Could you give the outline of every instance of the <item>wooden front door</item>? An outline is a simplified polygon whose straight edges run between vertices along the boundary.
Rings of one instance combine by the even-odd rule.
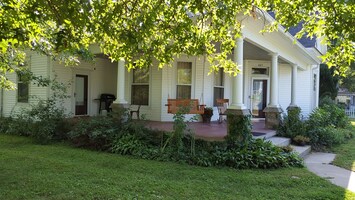
[[[87,115],[88,105],[88,76],[86,75],[76,75],[75,86],[75,94],[74,92],[75,100],[75,115]]]
[[[263,118],[265,117],[265,113],[262,111],[265,109],[267,102],[267,80],[253,80],[252,92],[251,101],[251,105],[252,115],[257,118]]]

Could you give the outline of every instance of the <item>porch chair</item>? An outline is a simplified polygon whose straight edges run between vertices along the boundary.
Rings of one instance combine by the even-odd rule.
[[[132,110],[131,108],[130,112],[131,118],[133,118],[133,114],[135,113],[137,117],[138,120],[140,120],[140,112],[139,114],[141,105],[138,105],[137,110]]]
[[[218,122],[220,123],[224,122],[223,121],[224,116],[226,116],[226,112],[228,107],[229,107],[229,99],[216,99],[218,111],[219,113],[219,117]]]

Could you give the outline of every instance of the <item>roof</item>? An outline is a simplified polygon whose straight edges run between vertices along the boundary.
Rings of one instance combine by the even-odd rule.
[[[302,37],[303,38],[297,39],[304,47],[309,48],[316,47],[316,37],[311,38],[305,35]],[[301,21],[297,26],[291,27],[289,28],[288,32],[293,36],[295,36],[302,28],[303,24]],[[275,20],[275,13],[272,11],[268,11],[268,14],[274,18]]]

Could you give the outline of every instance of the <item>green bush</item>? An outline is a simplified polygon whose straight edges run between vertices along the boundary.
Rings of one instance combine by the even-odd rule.
[[[328,127],[319,127],[315,129],[309,131],[308,134],[311,140],[311,144],[313,148],[314,149],[319,150],[323,150],[326,148],[331,148],[336,145],[338,145],[344,143],[346,139],[344,133],[347,131],[341,131],[344,129],[335,128],[331,126],[326,126]]]
[[[288,114],[284,116],[277,130],[277,134],[280,136],[291,138],[294,138],[295,136],[304,134],[305,130],[305,125],[303,121],[302,122],[301,109],[297,107],[294,108],[290,109],[288,109]]]
[[[5,133],[15,135],[26,136],[30,136],[31,134],[32,127],[33,121],[28,115],[24,113],[21,113],[16,116],[17,117],[12,118],[12,119],[8,125],[6,130]]]
[[[119,136],[119,131],[120,123],[110,117],[98,116],[96,117],[91,117],[87,119],[85,118],[80,120],[73,130],[68,133],[69,138],[75,146],[98,150],[102,150],[104,151],[110,149],[113,142]]]
[[[12,118],[2,117],[0,117],[0,134],[2,133],[6,133],[13,120]]]
[[[267,142],[258,138],[257,140],[251,140],[248,145],[242,146],[239,148],[230,148],[226,145],[222,143],[215,146],[212,152],[209,152],[201,150],[192,159],[194,164],[198,165],[207,166],[226,166],[234,168],[242,169],[251,168],[275,168],[293,166],[302,166],[302,160],[295,154],[284,151],[282,148],[272,145],[271,142]]]

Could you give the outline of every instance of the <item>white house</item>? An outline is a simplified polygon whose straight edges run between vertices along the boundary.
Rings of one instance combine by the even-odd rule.
[[[99,103],[98,99],[102,93],[114,94],[117,98],[114,103],[123,104],[142,105],[140,111],[147,119],[157,121],[172,121],[172,115],[167,113],[166,103],[168,98],[183,98],[198,99],[201,103],[213,108],[215,99],[220,98],[230,99],[231,108],[243,108],[250,109],[254,117],[264,117],[264,109],[268,107],[284,110],[291,105],[301,107],[303,115],[308,115],[318,104],[318,91],[320,55],[327,50],[320,44],[319,40],[312,40],[298,41],[280,26],[278,31],[270,33],[259,33],[264,25],[264,20],[256,20],[250,17],[243,19],[242,38],[238,39],[236,47],[230,56],[238,63],[242,72],[235,77],[220,73],[208,75],[209,69],[209,64],[204,56],[182,56],[174,60],[173,67],[158,68],[156,63],[147,70],[135,70],[128,72],[124,66],[125,61],[112,62],[100,52],[98,48],[92,48],[97,55],[95,63],[83,63],[75,67],[65,67],[57,62],[53,61],[48,57],[32,54],[29,59],[30,67],[35,74],[53,78],[56,74],[58,81],[70,83],[69,90],[70,98],[66,100],[65,105],[67,112],[73,115],[87,115],[94,116],[99,114]],[[8,78],[18,84],[18,91],[1,91],[1,116],[8,116],[22,108],[27,106],[35,100],[25,98],[27,93],[45,98],[49,96],[51,92],[49,88],[42,88],[31,84],[28,89],[15,74],[11,74]],[[266,13],[265,17],[267,22],[271,22],[275,19]],[[213,120],[218,119],[218,114],[214,114]],[[215,106],[215,113],[218,113]]]

